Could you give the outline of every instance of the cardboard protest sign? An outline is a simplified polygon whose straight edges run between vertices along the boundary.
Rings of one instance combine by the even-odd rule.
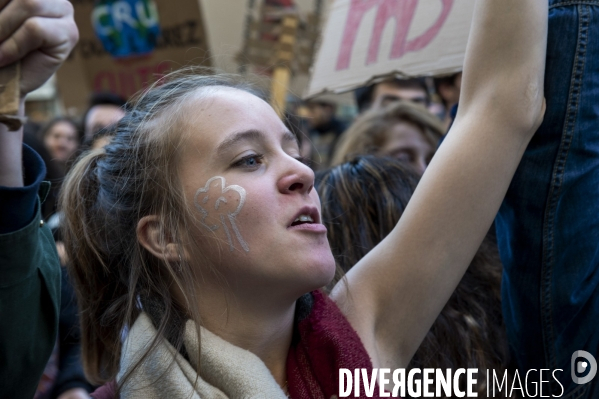
[[[65,105],[71,112],[82,113],[85,108],[88,97],[91,92],[111,92],[128,98],[138,91],[146,87],[158,77],[174,69],[190,64],[209,66],[208,49],[200,5],[197,0],[173,2],[169,0],[71,0],[75,11],[75,20],[79,28],[80,40],[70,57],[58,73],[58,86]]]
[[[441,75],[461,70],[465,52],[475,0],[336,0],[332,5],[314,67],[308,95],[314,95],[324,92],[341,92],[361,86],[387,75],[394,74],[407,77]]]

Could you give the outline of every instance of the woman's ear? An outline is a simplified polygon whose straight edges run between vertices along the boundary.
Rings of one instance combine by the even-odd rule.
[[[145,216],[138,221],[136,232],[138,241],[143,247],[155,256],[168,262],[179,262],[181,259],[181,255],[179,251],[179,245],[173,242],[172,241],[172,237],[161,229],[161,222],[159,217],[155,215],[148,215],[150,216]]]

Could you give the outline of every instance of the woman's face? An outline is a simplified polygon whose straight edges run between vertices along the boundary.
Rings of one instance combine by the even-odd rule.
[[[70,123],[65,121],[61,121],[54,124],[45,135],[44,140],[44,145],[49,152],[51,157],[61,162],[66,162],[69,158],[76,150],[79,144],[77,129]]]
[[[421,176],[430,162],[436,150],[425,137],[423,132],[417,125],[407,122],[399,122],[393,126],[388,134],[385,143],[378,149],[378,155],[390,156],[405,161],[414,167]]]
[[[186,140],[180,165],[181,177],[186,198],[193,208],[198,227],[191,235],[218,272],[235,291],[244,290],[251,294],[278,293],[297,296],[326,285],[334,275],[334,260],[327,240],[326,229],[320,222],[320,202],[314,187],[314,172],[299,160],[299,148],[296,140],[269,105],[253,95],[236,89],[223,88],[207,97],[194,100],[187,104],[190,117],[184,129],[190,134]]]

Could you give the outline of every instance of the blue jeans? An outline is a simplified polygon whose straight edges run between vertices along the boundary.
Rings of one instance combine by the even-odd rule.
[[[545,91],[547,109],[544,121],[527,149],[496,220],[497,235],[504,271],[502,287],[503,309],[509,342],[524,384],[524,373],[530,369],[563,369],[555,374],[565,391],[563,398],[599,398],[599,373],[591,382],[584,385],[575,384],[571,376],[571,357],[576,350],[585,350],[599,359],[599,0],[549,0],[549,32]],[[559,395],[563,389],[546,373],[550,382],[544,385],[543,394]]]

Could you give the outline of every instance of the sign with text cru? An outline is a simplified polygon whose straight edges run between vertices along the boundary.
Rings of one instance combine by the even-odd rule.
[[[339,92],[352,89],[376,80],[381,77],[392,74],[408,77],[439,75],[459,71],[462,67],[475,0],[335,0],[332,4],[314,67],[308,95],[313,95],[324,92]]]
[[[84,110],[90,92],[111,92],[127,98],[152,83],[157,77],[182,66],[191,64],[209,66],[208,49],[199,0],[180,1],[164,0],[71,0],[75,11],[75,19],[80,32],[80,40],[70,57],[58,73],[58,82],[62,97],[67,107],[75,107],[79,111]]]

